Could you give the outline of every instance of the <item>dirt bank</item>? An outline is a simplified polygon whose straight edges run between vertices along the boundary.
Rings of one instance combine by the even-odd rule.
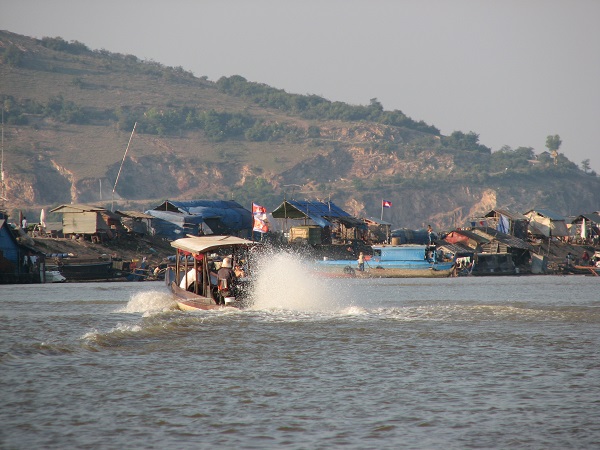
[[[143,256],[147,258],[151,266],[158,265],[167,257],[176,253],[169,242],[161,239],[150,237],[123,236],[116,239],[100,243],[96,243],[86,239],[73,239],[38,237],[29,239],[27,243],[31,246],[47,255],[68,253],[74,257],[87,259],[104,258],[112,257],[126,261],[142,260]]]

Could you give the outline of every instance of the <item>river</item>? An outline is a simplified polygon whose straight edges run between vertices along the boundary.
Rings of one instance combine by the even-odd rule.
[[[328,448],[371,449],[600,448],[600,278],[585,276],[474,277],[439,279],[330,280],[315,278],[298,263],[280,261],[264,271],[258,280],[254,305],[250,309],[190,313],[173,310],[174,302],[161,282],[0,285],[0,448],[13,449],[116,449],[186,448],[305,449]]]

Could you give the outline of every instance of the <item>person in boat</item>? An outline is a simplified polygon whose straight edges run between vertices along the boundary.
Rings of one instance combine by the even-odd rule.
[[[241,262],[237,262],[235,265],[234,271],[236,278],[241,278],[245,277],[245,271]]]
[[[590,265],[590,256],[588,252],[586,251],[584,251],[582,255],[582,261],[584,266]]]
[[[226,297],[231,296],[228,294],[233,294],[235,297],[235,291],[237,279],[235,272],[232,267],[232,258],[228,257],[225,257],[222,262],[221,266],[217,273],[218,285],[218,289],[222,297]]]
[[[565,260],[566,266],[568,267],[572,266],[574,259],[574,258],[571,252],[568,252],[568,253]]]

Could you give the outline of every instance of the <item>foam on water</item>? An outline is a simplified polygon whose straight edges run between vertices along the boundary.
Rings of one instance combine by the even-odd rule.
[[[251,296],[251,308],[257,310],[282,310],[328,312],[338,311],[347,306],[344,296],[330,280],[320,278],[315,275],[308,262],[304,261],[300,255],[286,252],[275,252],[264,255],[257,263],[257,276]]]
[[[167,292],[157,291],[146,291],[133,294],[125,307],[119,309],[114,312],[125,313],[144,313],[144,315],[167,311],[175,308],[176,304],[171,294]]]

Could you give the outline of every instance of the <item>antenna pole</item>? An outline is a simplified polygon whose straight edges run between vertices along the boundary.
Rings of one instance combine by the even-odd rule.
[[[0,192],[0,199],[4,200],[4,99],[2,99],[2,154],[0,157],[0,180],[2,184],[2,192]]]
[[[1,122],[1,145],[0,168],[0,181],[1,185],[0,200],[2,200],[4,206],[4,201],[6,200],[5,195],[5,184],[4,161],[4,113],[5,105],[3,99],[2,103]]]
[[[134,126],[131,135],[122,160],[117,176],[115,182],[112,192],[112,199],[111,212],[114,212],[114,196],[119,177],[123,167],[126,156],[131,144],[132,140],[137,124],[135,121]]]

